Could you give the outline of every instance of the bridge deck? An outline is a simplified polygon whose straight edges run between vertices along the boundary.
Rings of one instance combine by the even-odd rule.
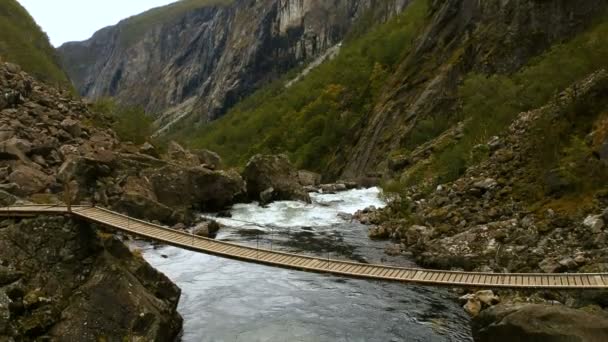
[[[531,288],[554,289],[608,289],[608,274],[508,274],[442,271],[366,264],[319,258],[261,249],[200,237],[139,220],[105,209],[80,206],[73,206],[71,214],[64,206],[28,206],[0,208],[0,216],[9,217],[18,217],[42,215],[71,215],[98,224],[114,228],[125,232],[194,251],[244,261],[291,269],[351,277],[431,285],[482,288]]]

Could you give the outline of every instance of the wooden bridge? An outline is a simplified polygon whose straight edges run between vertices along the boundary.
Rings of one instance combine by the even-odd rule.
[[[67,207],[58,206],[26,205],[0,208],[0,217],[30,217],[40,215],[67,215],[145,238],[194,251],[232,259],[284,268],[341,276],[427,285],[476,288],[583,289],[608,289],[608,274],[510,274],[463,272],[457,272],[406,268],[358,263],[299,255],[239,245],[196,236],[132,218],[106,209],[95,207],[73,206],[70,211]]]

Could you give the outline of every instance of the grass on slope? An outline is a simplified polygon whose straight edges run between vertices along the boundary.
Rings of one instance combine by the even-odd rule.
[[[363,33],[357,34],[345,42],[339,55],[334,59],[319,66],[306,77],[288,89],[284,89],[284,79],[258,91],[235,107],[224,117],[207,126],[186,132],[186,142],[189,146],[210,148],[221,154],[230,165],[243,165],[251,155],[258,153],[288,153],[298,167],[321,171],[330,163],[338,146],[350,139],[359,122],[372,108],[389,76],[410,50],[413,41],[428,15],[427,0],[414,0],[404,12],[389,21]]]
[[[566,43],[556,45],[542,55],[532,60],[518,72],[510,75],[485,75],[473,73],[467,76],[458,93],[463,105],[457,119],[469,119],[464,131],[463,138],[455,144],[447,147],[438,153],[430,163],[411,171],[405,181],[406,185],[418,184],[422,179],[434,179],[433,185],[452,181],[460,177],[468,167],[475,164],[487,156],[487,151],[476,149],[479,144],[484,144],[493,136],[503,133],[519,113],[543,106],[556,94],[591,73],[602,68],[608,68],[608,21],[605,15],[599,23]],[[439,133],[427,127],[444,127],[443,118],[436,117],[416,128],[414,134],[420,142],[432,139]],[[580,151],[579,137],[565,137],[561,134],[561,143],[553,145],[561,151],[552,151],[551,154],[564,154],[566,159],[572,151]],[[547,127],[546,136],[557,135],[555,127]],[[548,163],[544,166],[547,170],[555,166]],[[578,120],[589,120],[580,115]],[[574,120],[570,126],[578,124]]]
[[[26,10],[15,0],[4,0],[0,2],[0,57],[4,60],[18,64],[26,71],[41,80],[52,85],[57,85],[69,87],[70,83],[66,75],[60,68],[54,49],[51,45],[46,34],[40,28]]]
[[[171,21],[179,17],[189,11],[198,8],[213,6],[225,6],[230,4],[235,0],[181,0],[172,4],[166,6],[155,8],[127,19],[123,22],[121,39],[123,44],[128,45],[136,41],[151,28],[158,26]]]

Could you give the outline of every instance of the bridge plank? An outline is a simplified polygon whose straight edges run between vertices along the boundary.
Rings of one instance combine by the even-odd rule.
[[[390,280],[422,282],[432,284],[451,284],[456,285],[490,287],[499,285],[509,287],[562,288],[608,288],[608,274],[564,274],[530,275],[461,273],[414,269],[406,269],[356,263],[343,263],[338,261],[287,254],[276,253],[263,248],[257,249],[212,240],[181,233],[168,228],[133,219],[101,208],[73,207],[73,213],[68,213],[67,207],[42,205],[32,206],[23,205],[9,208],[0,208],[0,216],[6,217],[17,216],[30,216],[50,214],[70,214],[86,219],[98,225],[110,227],[130,234],[134,234],[144,238],[184,247],[197,251],[235,257],[250,261],[329,273],[371,277]]]

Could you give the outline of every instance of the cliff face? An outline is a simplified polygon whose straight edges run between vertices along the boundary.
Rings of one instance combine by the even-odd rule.
[[[81,94],[92,99],[111,95],[124,103],[142,105],[151,113],[159,114],[161,126],[194,112],[201,120],[209,121],[215,119],[241,99],[268,81],[305,61],[318,56],[342,40],[354,21],[369,8],[375,8],[379,21],[401,11],[409,0],[339,0],[331,2],[316,0],[238,0],[231,3],[212,5],[204,2],[168,20],[141,28],[142,33],[133,38],[133,24],[142,17],[134,17],[98,32],[89,41],[64,44],[59,50],[65,68]],[[155,10],[160,14],[172,8]]]
[[[565,42],[590,25],[600,13],[604,13],[608,2],[603,0],[594,0],[577,3],[565,0],[539,1],[524,0],[502,1],[449,0],[445,1],[432,1],[431,8],[432,15],[427,26],[417,39],[416,47],[403,61],[389,84],[384,97],[378,101],[365,123],[361,125],[356,146],[343,146],[341,155],[350,155],[345,164],[334,165],[336,173],[348,177],[360,176],[370,171],[387,171],[387,154],[403,149],[403,144],[419,121],[429,117],[442,118],[437,120],[449,120],[450,115],[461,110],[458,89],[467,74],[476,73],[487,75],[512,73],[521,69],[534,57],[545,51],[553,45]]]

